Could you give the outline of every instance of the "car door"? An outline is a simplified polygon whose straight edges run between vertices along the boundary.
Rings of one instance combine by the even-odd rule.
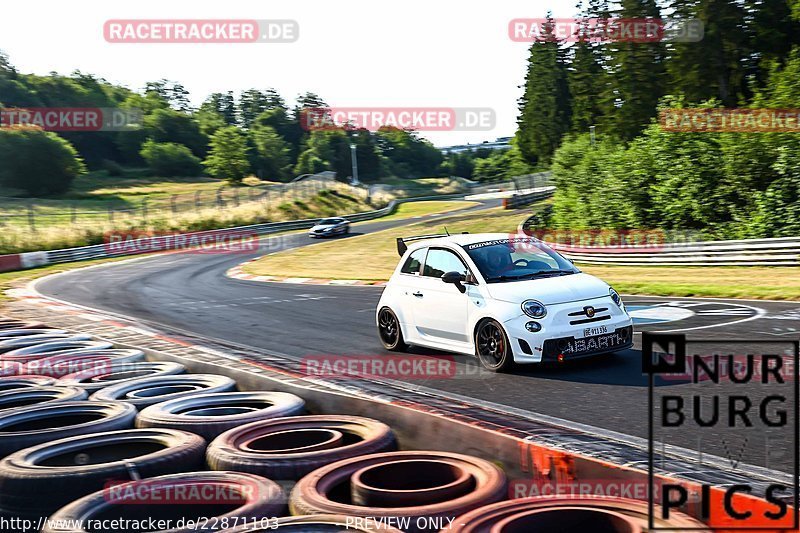
[[[444,343],[464,343],[470,340],[467,330],[467,320],[469,299],[467,295],[461,293],[455,285],[442,282],[441,277],[445,272],[456,271],[466,274],[467,266],[454,251],[444,248],[430,247],[427,252],[421,274],[416,281],[418,289],[412,292],[414,300],[413,313],[416,331],[421,338]]]
[[[413,294],[420,291],[420,281],[422,267],[427,251],[427,246],[411,252],[404,261],[398,275],[394,278],[392,283],[397,288],[396,296],[400,304],[396,312],[401,322],[407,326],[407,341],[414,341],[417,336],[413,317],[417,298]]]

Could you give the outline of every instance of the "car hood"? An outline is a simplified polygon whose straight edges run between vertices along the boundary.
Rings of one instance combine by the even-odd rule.
[[[577,274],[566,275],[528,280],[493,283],[487,284],[487,289],[492,299],[513,303],[520,303],[528,299],[535,299],[546,305],[551,305],[601,297],[609,295],[609,285],[597,278],[588,274],[581,273]]]

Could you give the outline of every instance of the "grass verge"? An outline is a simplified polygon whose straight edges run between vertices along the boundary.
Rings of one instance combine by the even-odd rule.
[[[438,213],[444,213],[467,208],[472,207],[479,204],[477,202],[455,201],[420,201],[400,204],[394,214],[381,218],[380,221],[387,221],[417,217]]]
[[[450,233],[458,233],[463,231],[476,232],[515,232],[517,226],[527,213],[497,209],[461,214],[454,214],[401,227],[344,239],[338,239],[290,251],[273,254],[245,266],[245,272],[262,275],[309,277],[331,279],[387,280],[398,262],[395,237],[432,233],[442,233],[445,225]]]
[[[142,231],[147,232],[183,232],[215,229],[259,223],[322,217],[371,210],[385,203],[387,198],[375,198],[373,205],[367,204],[362,197],[354,196],[349,186],[334,183],[329,190],[324,190],[308,198],[299,199],[289,192],[280,197],[274,197],[269,201],[242,203],[238,206],[210,207],[174,214],[162,211],[152,214],[146,221],[140,218],[99,216],[88,222],[84,219],[77,223],[70,223],[69,218],[57,221],[53,225],[37,226],[37,231],[32,231],[26,226],[5,226],[0,233],[0,253],[17,253],[27,251],[58,249],[102,243],[106,234],[110,232]]]
[[[8,301],[9,297],[5,294],[6,290],[19,287],[28,282],[48,275],[72,270],[98,264],[116,262],[129,259],[135,256],[107,258],[73,263],[52,265],[21,271],[0,273],[0,305],[4,301]],[[438,212],[443,212],[473,206],[474,202],[440,201],[428,201],[403,204],[399,205],[397,212],[388,217],[380,218],[384,220],[395,218],[405,218]],[[270,238],[279,236],[288,232],[277,232],[264,237]],[[153,256],[157,254],[144,254],[135,257]]]
[[[387,280],[398,262],[395,239],[399,236],[439,232],[446,226],[451,233],[464,231],[477,232],[513,232],[526,213],[495,209],[460,215],[456,214],[371,234],[326,242],[313,246],[270,255],[245,266],[246,271],[254,274],[287,277],[308,277],[330,279],[359,279],[371,281]],[[751,299],[800,300],[800,268],[790,267],[670,267],[648,266],[615,266],[578,264],[582,271],[597,276],[611,284],[621,293],[685,297],[744,298]]]

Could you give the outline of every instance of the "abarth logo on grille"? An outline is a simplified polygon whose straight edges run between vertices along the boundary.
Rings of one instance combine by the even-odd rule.
[[[594,307],[590,306],[586,306],[585,308],[584,306],[584,312],[588,318],[593,318],[595,314],[595,310]]]

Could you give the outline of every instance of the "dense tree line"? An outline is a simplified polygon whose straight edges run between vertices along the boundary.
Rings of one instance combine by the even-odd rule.
[[[531,45],[524,95],[520,101],[517,141],[526,161],[551,164],[558,187],[551,224],[560,227],[654,227],[697,230],[709,237],[725,238],[797,235],[800,228],[800,169],[796,163],[800,148],[797,133],[752,133],[668,132],[657,123],[659,109],[705,107],[800,108],[800,2],[794,0],[673,0],[659,4],[651,0],[625,0],[611,5],[604,0],[590,0],[588,6],[580,7],[581,17],[700,19],[704,24],[704,36],[700,42],[590,42],[579,39],[570,44],[559,42],[554,35]],[[593,125],[596,133],[593,143],[588,130]]]
[[[51,140],[38,147],[50,146],[56,155],[66,146],[76,154],[75,162],[60,173],[51,173],[49,178],[29,180],[25,162],[16,165],[19,174],[14,183],[34,194],[57,194],[65,191],[76,174],[88,169],[106,169],[116,174],[124,167],[148,167],[153,174],[161,176],[196,176],[202,173],[235,182],[250,174],[271,181],[287,181],[301,174],[332,170],[343,180],[351,174],[351,145],[355,143],[360,179],[369,182],[383,176],[416,177],[453,174],[455,162],[448,160],[431,143],[412,132],[389,127],[373,132],[363,129],[341,128],[310,131],[302,125],[303,109],[327,107],[326,101],[312,92],[299,96],[293,108],[273,89],[249,89],[236,96],[233,92],[210,94],[197,109],[190,104],[189,93],[180,83],[164,80],[148,83],[140,92],[114,85],[101,78],[77,72],[67,76],[57,75],[39,76],[19,73],[6,56],[0,53],[0,108],[41,108],[46,107],[139,109],[142,113],[142,127],[132,131],[34,133],[0,127],[0,149],[34,137]]]

